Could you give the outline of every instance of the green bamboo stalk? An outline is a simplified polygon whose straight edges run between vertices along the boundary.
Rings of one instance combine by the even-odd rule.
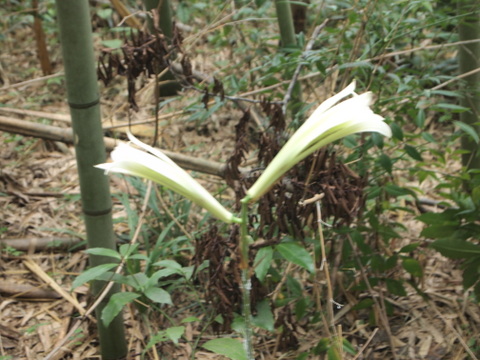
[[[155,24],[157,28],[161,29],[163,34],[166,36],[168,42],[170,43],[173,37],[173,27],[172,14],[170,0],[144,0],[144,4],[147,11],[150,11],[154,9],[158,9],[159,15],[159,20],[158,24]],[[151,33],[155,33],[155,29],[152,18],[149,15],[147,18],[147,24]]]
[[[94,55],[88,0],[57,0],[56,2],[68,97],[75,140],[75,147],[81,194],[82,206],[86,228],[88,246],[115,249],[115,245],[111,212],[112,208],[108,179],[101,170],[94,168],[94,165],[105,162],[106,158],[102,131],[98,88]],[[97,319],[102,359],[118,359],[126,357],[127,350],[122,316],[120,315],[106,328],[100,319],[101,312],[112,294],[121,290],[118,286],[114,286],[109,294],[96,310]],[[106,262],[112,262],[112,259],[98,256],[90,256],[90,266],[96,266]],[[106,283],[97,281],[92,284],[93,295],[97,297]]]
[[[287,53],[290,51],[298,49],[298,45],[296,37],[292,13],[291,5],[289,0],[275,0],[277,20],[279,26],[281,41],[281,49]],[[299,111],[302,103],[302,90],[300,84],[294,79],[295,82],[286,97],[282,111],[285,114],[288,105],[290,106],[291,113],[294,118]],[[291,78],[295,72],[293,70],[286,73],[285,76]],[[291,98],[291,104],[289,105],[288,102]]]
[[[460,121],[473,127],[480,135],[480,127],[478,123],[480,120],[480,71],[465,77],[462,85],[463,95],[461,105],[471,110],[460,113]],[[457,11],[460,16],[460,22],[458,28],[460,41],[466,41],[480,38],[480,14],[478,0],[457,0]],[[476,69],[480,68],[480,42],[471,43],[460,45],[458,55],[460,75]],[[462,164],[469,169],[480,169],[480,144],[477,144],[471,137],[465,136],[462,139],[462,148],[469,152],[462,155]]]
[[[173,21],[170,0],[143,0],[146,10],[149,11],[156,9],[159,13],[157,25],[153,23],[153,19],[149,16],[147,16],[147,24],[149,29],[152,34],[156,34],[158,29],[160,29],[166,39],[168,44],[172,44],[173,34]],[[181,89],[181,85],[176,80],[174,75],[169,71],[156,80],[160,83],[157,89],[156,97],[173,96],[177,94]],[[169,56],[173,59],[175,55],[172,51]]]
[[[290,2],[289,0],[275,0],[277,19],[279,27],[280,33],[281,38],[282,48],[286,49],[291,48],[297,48],[297,43],[293,19]]]

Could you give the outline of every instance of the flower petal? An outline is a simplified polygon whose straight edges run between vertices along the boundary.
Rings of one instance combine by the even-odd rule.
[[[240,220],[234,217],[232,213],[227,210],[203,187],[186,172],[160,151],[141,142],[132,135],[129,135],[130,141],[146,151],[134,148],[130,145],[125,144],[121,144],[115,148],[111,155],[113,162],[109,163],[96,165],[96,167],[106,170],[106,172],[115,172],[142,177],[160,184],[178,193],[204,208],[217,218],[227,223],[236,222]]]
[[[291,137],[248,191],[246,197],[248,201],[256,200],[268,191],[279,178],[300,161],[318,149],[336,140],[354,133],[370,131],[379,133],[388,137],[391,137],[391,129],[384,121],[383,117],[374,113],[370,107],[372,103],[373,95],[369,92],[360,95],[354,94],[355,82],[352,82],[347,88],[323,102]],[[350,95],[354,96],[339,103],[343,99]]]

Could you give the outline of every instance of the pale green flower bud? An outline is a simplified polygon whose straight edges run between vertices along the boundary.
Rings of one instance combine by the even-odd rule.
[[[294,134],[282,148],[265,170],[249,190],[243,201],[251,202],[256,200],[262,196],[291,168],[309,155],[324,146],[343,137],[360,132],[377,132],[387,137],[391,137],[391,129],[384,121],[383,117],[374,113],[370,107],[373,95],[369,92],[359,95],[354,92],[355,81],[344,90],[323,102]],[[338,103],[343,99],[351,95],[352,97]]]
[[[137,176],[153,181],[166,187],[176,192],[209,211],[215,217],[227,223],[238,222],[242,221],[238,218],[234,217],[234,215],[222,206],[210,193],[186,172],[160,151],[143,143],[130,134],[128,134],[130,141],[141,148],[142,150],[135,148],[130,144],[121,144],[114,149],[111,154],[113,162],[96,165],[96,167],[106,170],[106,172],[114,172]]]

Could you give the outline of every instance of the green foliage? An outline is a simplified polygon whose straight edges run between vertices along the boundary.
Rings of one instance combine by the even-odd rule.
[[[480,301],[480,282],[478,281],[480,273],[480,240],[478,235],[480,230],[478,223],[480,219],[480,174],[476,171],[465,172],[463,178],[453,178],[450,182],[443,184],[442,189],[449,188],[451,193],[445,194],[449,202],[444,204],[448,207],[444,211],[436,213],[425,213],[416,218],[427,225],[422,232],[422,236],[435,240],[430,246],[445,256],[454,259],[461,260],[461,267],[463,271],[463,284],[466,289],[473,288],[477,301]],[[469,187],[470,191],[465,191],[465,187]]]
[[[341,285],[359,299],[353,310],[368,315],[370,324],[375,324],[375,303],[369,288],[377,287],[394,297],[406,296],[412,288],[421,293],[419,286],[425,271],[419,257],[426,252],[423,241],[397,246],[407,228],[397,214],[402,214],[411,219],[416,213],[415,206],[423,195],[421,185],[430,181],[440,184],[434,191],[445,198],[450,207],[441,213],[425,213],[417,218],[428,225],[421,234],[426,238],[435,239],[431,247],[446,256],[462,261],[465,288],[474,287],[478,297],[479,254],[477,198],[480,192],[475,186],[468,196],[462,187],[463,182],[476,183],[475,175],[462,172],[456,177],[445,176],[444,172],[452,162],[459,160],[458,138],[466,136],[479,143],[474,127],[458,122],[459,115],[467,109],[458,105],[459,91],[447,82],[456,77],[456,62],[448,47],[427,49],[425,45],[447,44],[457,40],[448,27],[456,23],[448,5],[426,1],[336,1],[321,7],[316,1],[308,5],[308,22],[317,26],[321,19],[330,19],[314,43],[312,50],[302,56],[302,49],[309,37],[297,37],[301,49],[291,49],[287,55],[278,50],[279,38],[272,1],[236,1],[235,12],[220,25],[217,16],[230,9],[228,2],[217,0],[208,2],[198,0],[189,2],[179,1],[175,9],[177,19],[187,24],[202,21],[205,32],[200,47],[197,40],[183,44],[187,55],[217,54],[209,60],[226,95],[237,97],[256,89],[259,95],[249,96],[254,100],[282,100],[297,65],[303,64],[301,75],[309,75],[311,80],[302,80],[305,102],[294,119],[287,119],[287,132],[278,135],[282,140],[298,127],[319,101],[355,78],[360,92],[370,90],[377,96],[375,111],[384,115],[391,127],[394,138],[386,140],[379,136],[348,136],[336,149],[337,161],[345,163],[366,181],[366,196],[362,214],[347,226],[323,219],[332,228],[325,228],[328,260],[340,258]],[[127,295],[111,304],[104,319],[113,316],[125,305],[133,303],[142,311],[176,309],[175,292],[182,289],[201,297],[204,290],[195,287],[196,276],[202,276],[202,268],[195,270],[188,262],[193,255],[193,240],[207,231],[207,218],[197,219],[191,203],[161,188],[159,193],[150,195],[145,221],[140,230],[141,244],[131,250],[123,244],[117,252],[91,248],[91,254],[110,257],[113,262],[104,268],[89,269],[74,282],[75,286],[97,279],[115,281],[127,287]],[[292,321],[313,327],[320,325],[323,314],[317,309],[312,289],[320,252],[315,225],[305,222],[303,230],[307,237],[281,233],[274,220],[264,230],[276,241],[253,251],[252,271],[267,294],[275,293],[275,300],[259,298],[253,308],[252,324],[261,331],[279,333],[288,327],[274,322],[282,311],[292,311]],[[207,107],[202,103],[205,91],[214,92],[214,85],[193,85],[203,93],[188,91],[168,103],[173,107],[182,96],[183,121],[197,130],[207,125],[216,114],[231,114],[231,101],[218,93],[207,98],[215,101]],[[119,235],[123,243],[131,240],[138,222],[140,203],[145,195],[145,186],[140,179],[126,178],[138,195],[116,195],[127,215],[115,221],[128,224],[131,233]],[[204,343],[203,348],[234,359],[246,359],[240,340],[220,338]],[[325,337],[297,358],[326,354],[329,359],[339,358],[334,339]],[[149,340],[146,351],[160,341],[177,341],[184,331],[175,325],[160,331]],[[124,32],[109,29],[102,44],[115,49]],[[206,326],[225,322],[220,313],[212,315],[212,321],[189,314],[193,320]],[[125,260],[125,273],[113,275],[114,260]],[[343,352],[354,354],[353,346],[343,338]],[[260,118],[261,132],[268,132],[268,118]],[[108,9],[104,8],[96,14],[103,19],[109,19]],[[243,322],[234,320],[232,328],[242,332]],[[386,303],[387,315],[393,313],[394,304]],[[210,311],[199,302],[193,301],[206,314]],[[223,265],[227,267],[232,258],[226,258]],[[181,227],[187,227],[191,233],[187,235]],[[358,277],[360,271],[365,273],[366,279]],[[334,297],[343,295],[335,288]],[[220,231],[224,236],[228,230],[223,227]],[[177,329],[169,336],[168,329]],[[285,274],[287,267],[295,270]]]
[[[166,341],[172,341],[174,344],[178,344],[179,340],[183,335],[185,331],[185,326],[173,326],[175,327],[170,327],[164,330],[159,331],[154,335],[151,338],[142,352],[142,357],[144,357],[147,352],[158,343]]]
[[[209,341],[203,344],[202,347],[208,350],[218,354],[223,355],[233,360],[248,360],[242,343],[238,340],[230,338],[218,338]]]
[[[312,273],[315,271],[313,259],[309,252],[305,248],[299,244],[295,242],[286,240],[287,241],[277,245],[276,249],[283,258],[297,265],[298,265]]]
[[[314,355],[318,355],[326,353],[328,360],[341,360],[342,358],[339,351],[339,344],[340,342],[336,339],[322,338],[317,344],[313,351]],[[355,355],[356,353],[355,347],[346,339],[342,339],[342,351],[351,355]]]
[[[252,321],[253,325],[266,330],[273,332],[274,330],[274,322],[275,322],[273,314],[269,304],[267,300],[263,300],[257,304],[257,315],[253,317]]]
[[[102,313],[101,319],[107,327],[115,317],[119,314],[123,307],[139,297],[141,296],[135,293],[127,292],[123,292],[112,295],[107,305],[103,310]]]

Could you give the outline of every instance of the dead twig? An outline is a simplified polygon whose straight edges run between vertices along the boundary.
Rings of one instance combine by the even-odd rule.
[[[21,120],[0,116],[0,131],[3,131],[50,140],[73,144],[74,137],[72,129],[68,128],[63,128]],[[217,176],[224,178],[226,173],[227,168],[226,164],[193,157],[161,149],[164,153],[180,166],[185,169]],[[107,137],[104,137],[104,142],[107,149],[111,151],[115,146],[119,145],[122,141]],[[248,173],[249,169],[242,168],[239,170],[243,173]]]
[[[368,346],[375,336],[379,329],[380,328],[375,328],[374,330],[366,342],[358,352],[352,360],[357,360],[363,353],[367,348]]]
[[[0,87],[0,91],[5,91],[9,90],[13,88],[19,88],[24,86],[28,86],[35,83],[43,81],[62,76],[64,75],[64,71],[62,71],[55,74],[45,76],[28,80],[6,86]]]
[[[347,237],[352,248],[355,259],[359,267],[361,276],[371,295],[373,301],[377,307],[380,321],[384,327],[389,339],[392,355],[394,360],[397,360],[398,358],[396,351],[396,347],[388,318],[386,312],[384,305],[378,300],[366,274],[363,266],[360,260],[357,248],[350,236],[348,235]]]
[[[58,299],[62,297],[56,292],[47,290],[39,287],[28,284],[20,284],[13,282],[0,280],[0,293],[6,296],[17,298],[25,298],[38,300],[51,299]]]
[[[57,250],[64,250],[72,247],[81,243],[84,240],[77,238],[48,237],[46,238],[28,238],[6,239],[0,239],[0,249],[8,247],[21,251],[32,251],[32,252],[52,249]]]
[[[30,271],[36,275],[47,284],[56,292],[62,297],[69,302],[78,310],[81,315],[88,316],[85,310],[76,299],[65,290],[59,285],[37,264],[29,258],[28,258],[22,262]]]

